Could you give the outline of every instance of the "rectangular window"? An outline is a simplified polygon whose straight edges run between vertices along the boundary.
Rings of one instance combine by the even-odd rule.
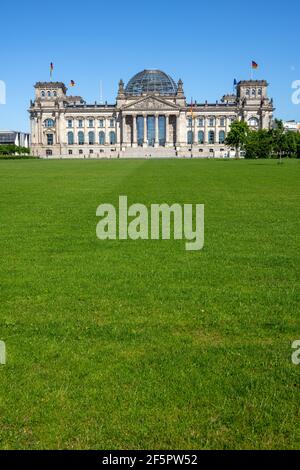
[[[104,128],[104,121],[105,120],[101,119],[99,121],[99,126],[100,128]]]
[[[198,125],[199,127],[203,127],[204,125],[204,119],[203,118],[199,118],[198,121]]]
[[[83,154],[83,150],[81,148],[79,151],[80,156],[81,155]]]
[[[214,118],[210,118],[209,121],[209,126],[212,127],[215,125],[215,121]]]
[[[114,119],[110,119],[110,126],[111,128],[115,127],[115,120]]]
[[[94,127],[94,120],[90,119],[89,122],[89,126],[90,128]]]
[[[81,128],[83,127],[83,120],[78,120],[78,127]]]
[[[222,118],[220,120],[220,126],[223,127],[225,126],[225,120],[226,119]]]
[[[72,149],[71,151],[70,149],[68,152],[69,155],[72,155],[73,153]]]
[[[72,128],[73,126],[73,121],[72,120],[68,120],[68,128]]]
[[[90,154],[93,154],[93,150],[91,148],[89,151]]]
[[[53,134],[47,134],[47,144],[48,146],[53,145],[54,140],[53,138]]]
[[[188,124],[187,122],[188,126],[188,127],[192,127],[192,118],[188,118]]]

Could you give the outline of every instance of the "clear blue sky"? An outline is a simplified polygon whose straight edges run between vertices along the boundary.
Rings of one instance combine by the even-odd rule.
[[[252,0],[246,3],[239,0],[190,1],[144,0],[122,1],[117,0],[65,1],[52,0],[48,2],[32,0],[27,2],[3,2],[1,6],[1,26],[0,30],[1,46],[0,79],[7,83],[7,105],[0,105],[0,129],[30,130],[27,112],[29,101],[34,95],[33,85],[37,81],[49,80],[49,63],[53,62],[55,67],[53,80],[68,82],[72,79],[78,84],[70,93],[82,95],[89,103],[99,99],[99,81],[103,81],[104,99],[114,103],[116,97],[118,81],[122,77],[126,83],[135,73],[146,68],[159,68],[170,74],[176,80],[182,78],[187,99],[192,97],[198,101],[208,100],[213,102],[227,92],[232,91],[233,79],[250,79],[250,63],[252,59],[261,65],[254,78],[269,80],[270,94],[274,99],[277,117],[300,120],[300,105],[293,105],[291,99],[292,92],[291,85],[294,80],[300,80],[299,33],[300,4],[299,0],[284,2],[264,0]]]

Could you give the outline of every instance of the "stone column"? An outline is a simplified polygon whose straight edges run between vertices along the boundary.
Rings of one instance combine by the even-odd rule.
[[[59,138],[60,148],[60,155],[62,152],[62,145],[64,142],[64,137],[63,139],[64,133],[64,128],[63,130],[64,122],[65,122],[64,115],[60,113],[57,113],[58,127]],[[78,141],[78,137],[76,134],[76,121],[74,118],[73,123],[73,129],[72,129],[74,137],[74,143],[75,145]]]
[[[147,147],[148,146],[147,139],[147,115],[145,115],[143,116],[144,120],[144,134],[143,143],[143,147]]]
[[[155,147],[158,147],[159,145],[159,129],[158,120],[158,116],[159,115],[155,114]]]
[[[229,131],[229,117],[226,117],[225,120],[225,134],[227,137],[227,135]]]
[[[60,142],[59,128],[59,124],[58,113],[55,113],[55,135],[54,144],[59,144]],[[73,128],[69,129],[69,131],[73,131],[74,133],[74,125]],[[74,124],[74,120],[73,118],[73,122]]]
[[[169,115],[165,115],[166,131],[166,137],[165,146],[168,147],[169,145]]]
[[[107,116],[106,115],[104,123],[105,127],[105,143],[110,145],[110,140],[109,135],[110,129],[109,131],[108,123],[109,117]]]
[[[124,145],[126,142],[127,141],[126,136],[126,115],[122,114],[122,144]]]
[[[40,145],[44,145],[43,138],[43,121],[41,113],[38,117],[38,121],[39,135],[39,143]],[[47,142],[44,143],[47,144]]]
[[[207,118],[208,120],[207,116],[205,116],[204,121],[204,144],[207,144],[208,142],[208,127]]]
[[[197,119],[198,118],[194,117],[193,122],[193,141],[196,146],[198,144],[197,127]]]
[[[176,146],[180,146],[180,117],[178,114],[176,117]]]
[[[133,147],[137,147],[137,116],[135,114],[132,116],[133,128],[133,140],[132,145]]]
[[[118,145],[119,147],[121,144],[121,125],[120,114],[117,113],[116,118],[116,142]]]

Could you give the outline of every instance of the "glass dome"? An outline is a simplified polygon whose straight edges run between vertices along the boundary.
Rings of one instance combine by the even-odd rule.
[[[170,76],[163,72],[159,70],[145,70],[133,76],[128,83],[125,90],[125,94],[128,95],[138,96],[144,93],[158,93],[162,95],[176,95],[177,91],[177,87],[174,81]]]

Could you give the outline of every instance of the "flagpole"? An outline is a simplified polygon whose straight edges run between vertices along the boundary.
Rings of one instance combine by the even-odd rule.
[[[100,82],[100,104],[103,104],[103,84],[101,79]]]
[[[193,102],[193,98],[191,98],[191,158],[193,158],[193,147],[194,133],[193,116],[193,108],[192,110]]]

